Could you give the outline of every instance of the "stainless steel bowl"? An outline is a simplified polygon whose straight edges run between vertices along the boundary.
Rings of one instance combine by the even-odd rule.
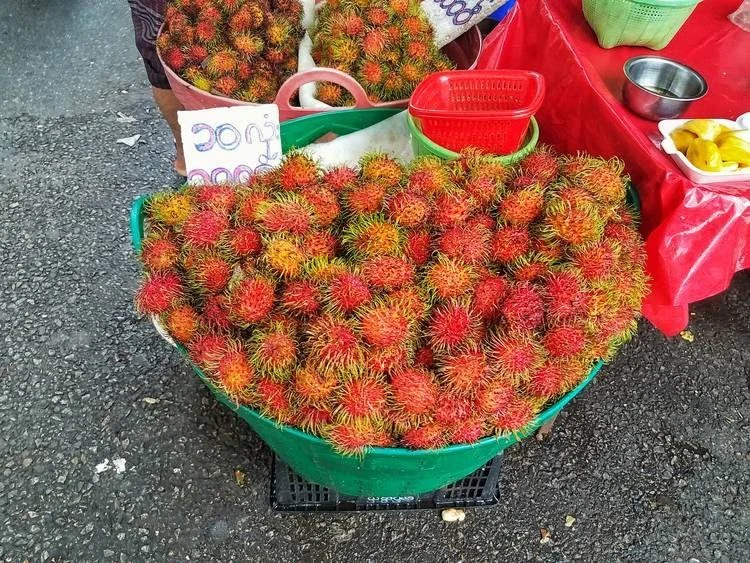
[[[647,119],[657,121],[677,117],[687,109],[692,102],[703,97],[708,92],[708,85],[702,76],[690,67],[669,59],[655,56],[640,56],[629,59],[623,67],[626,78],[623,89],[623,96],[626,106],[635,113]]]

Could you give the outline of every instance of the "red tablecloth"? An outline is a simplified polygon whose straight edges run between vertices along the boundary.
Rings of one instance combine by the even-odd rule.
[[[668,336],[679,333],[688,324],[688,305],[725,290],[735,272],[750,267],[750,183],[697,185],[684,176],[671,159],[661,151],[656,124],[631,114],[621,103],[622,66],[629,57],[655,52],[643,47],[618,47],[607,50],[599,47],[594,34],[583,17],[580,0],[523,0],[489,37],[478,68],[523,68],[540,71],[547,81],[546,100],[538,115],[543,140],[564,152],[586,151],[596,155],[621,157],[638,190],[642,207],[642,226],[646,239],[653,290],[643,306],[644,315]],[[709,85],[709,94],[692,105],[684,117],[718,117],[734,119],[750,109],[750,34],[731,24],[726,16],[737,8],[739,0],[704,0],[669,45],[656,54],[682,61],[702,73]]]

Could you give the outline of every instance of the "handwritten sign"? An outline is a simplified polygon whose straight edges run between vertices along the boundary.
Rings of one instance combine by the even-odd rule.
[[[279,164],[282,156],[278,107],[273,104],[251,106],[241,106],[177,112],[185,155],[188,182],[192,184],[219,183],[243,183],[252,175],[273,168]]]

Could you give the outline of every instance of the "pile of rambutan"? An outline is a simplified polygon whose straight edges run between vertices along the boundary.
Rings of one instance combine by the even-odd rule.
[[[420,82],[430,73],[454,68],[455,64],[435,47],[433,30],[420,5],[420,0],[327,0],[318,12],[315,25],[311,32],[313,58],[318,66],[336,68],[356,78],[373,102],[385,102],[408,98]],[[351,96],[341,86],[328,82],[317,84],[316,98],[332,106],[350,105],[352,101]]]
[[[627,203],[622,162],[585,156],[559,156],[544,146],[513,168],[487,156],[467,151],[452,163],[421,156],[406,167],[384,154],[365,155],[356,168],[340,167],[324,171],[304,153],[289,153],[278,169],[253,177],[246,186],[202,185],[152,196],[147,205],[147,234],[140,254],[146,273],[135,302],[140,312],[156,316],[202,370],[236,402],[247,405],[279,423],[292,425],[324,438],[342,453],[360,453],[370,446],[403,446],[420,449],[475,442],[483,437],[524,431],[544,406],[581,382],[598,359],[608,360],[635,332],[640,306],[647,289],[643,245]]]
[[[281,83],[297,71],[299,43],[304,33],[301,22],[302,10],[299,0],[167,0],[164,29],[157,39],[157,46],[165,64],[193,86],[217,95],[254,103],[272,102]]]

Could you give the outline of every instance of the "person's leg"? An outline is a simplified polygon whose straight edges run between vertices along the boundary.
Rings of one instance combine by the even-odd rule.
[[[177,116],[177,112],[184,109],[183,105],[177,99],[171,89],[164,89],[153,86],[152,89],[154,99],[162,114],[172,131],[175,140],[176,152],[174,163],[174,168],[177,173],[182,176],[186,176],[186,169],[179,125]]]

